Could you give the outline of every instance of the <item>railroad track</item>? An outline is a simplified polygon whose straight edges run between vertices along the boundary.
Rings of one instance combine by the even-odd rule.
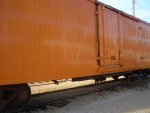
[[[8,109],[3,111],[3,113],[13,113],[28,112],[35,111],[40,109],[41,110],[47,109],[48,106],[51,106],[51,109],[53,109],[53,107],[59,107],[59,108],[63,107],[69,103],[70,103],[70,99],[80,96],[86,95],[92,93],[97,92],[100,94],[98,95],[103,95],[103,91],[105,90],[109,90],[114,88],[122,86],[128,88],[128,82],[127,80],[123,78],[116,81],[112,80],[112,81],[103,82],[98,84],[92,84],[84,86],[73,88],[63,90],[59,91],[56,91],[48,93],[42,94],[38,94],[32,95],[30,101],[24,106],[16,108],[18,109],[9,108],[9,111]]]

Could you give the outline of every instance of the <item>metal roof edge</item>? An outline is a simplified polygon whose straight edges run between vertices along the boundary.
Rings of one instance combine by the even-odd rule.
[[[109,5],[107,5],[101,2],[96,0],[95,2],[100,5],[112,10],[123,15],[135,20],[143,23],[150,26],[150,23],[147,22],[139,18],[138,18],[126,13],[125,12],[115,8]]]

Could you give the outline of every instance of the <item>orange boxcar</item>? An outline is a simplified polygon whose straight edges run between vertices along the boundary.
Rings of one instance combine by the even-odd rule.
[[[41,81],[56,80],[70,78],[88,77],[94,75],[101,75],[113,73],[126,72],[137,70],[145,70],[150,68],[150,53],[148,52],[150,49],[150,25],[147,23],[141,20],[131,16],[111,7],[98,2],[94,0],[0,0],[0,75],[0,84],[1,86],[13,84],[18,84]]]
[[[24,83],[38,81],[54,80],[59,79],[92,75],[96,74],[98,66],[97,63],[97,44],[96,21],[95,23],[96,17],[95,13],[96,11],[96,7],[94,3],[87,0],[20,0],[0,0],[0,15],[1,13],[0,22],[0,53],[1,51],[0,60],[0,85]]]

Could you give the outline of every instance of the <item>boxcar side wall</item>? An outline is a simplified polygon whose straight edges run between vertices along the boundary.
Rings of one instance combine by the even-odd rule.
[[[96,14],[97,8],[95,0],[0,0],[0,55],[0,85],[15,84],[32,82],[54,80],[69,78],[85,77],[87,76],[121,72],[141,69],[150,68],[150,26],[128,16],[113,10],[101,4],[98,5],[98,17]],[[100,64],[99,66],[97,60],[98,58],[98,44],[97,39],[98,35],[97,31],[99,31],[100,47]],[[99,27],[97,27],[97,16],[98,19]]]
[[[150,49],[150,35],[149,37],[150,30],[150,26],[143,23],[135,19],[133,19],[129,17],[118,12],[112,10],[102,5],[99,5],[99,22],[100,30],[99,28],[100,36],[100,43],[101,47],[100,52],[101,60],[101,67],[99,71],[101,74],[120,72],[128,71],[141,69],[145,69],[150,67],[150,53],[148,52]]]
[[[87,0],[0,0],[0,55],[0,85],[9,84],[23,83],[39,81],[43,81],[61,79],[66,78],[79,77],[89,75],[94,75],[98,68],[97,63],[97,43],[96,16],[96,6],[94,2]]]
[[[125,68],[131,69],[132,68],[141,68],[139,69],[149,68],[150,66],[150,53],[148,52],[150,49],[149,45],[150,45],[149,33],[150,31],[150,26],[143,23],[139,21],[134,20],[124,16],[122,16],[122,31],[123,51],[122,50],[123,56],[123,60]]]

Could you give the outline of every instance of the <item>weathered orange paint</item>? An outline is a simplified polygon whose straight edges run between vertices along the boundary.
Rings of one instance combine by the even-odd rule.
[[[146,24],[121,13],[114,11],[106,6],[99,5],[99,10],[100,54],[100,61],[101,65],[99,66],[97,62],[98,53],[97,42],[97,33],[96,10],[95,0],[0,0],[0,55],[0,85],[26,83],[40,81],[54,80],[68,78],[83,77],[93,75],[99,75],[105,73],[109,73],[120,72],[130,70],[149,68],[150,66],[150,54],[147,52],[150,48],[150,26]]]
[[[96,38],[96,24],[95,22],[96,18],[95,11],[96,7],[93,2],[86,0],[0,0],[0,24],[1,28],[0,35],[0,53],[1,51],[0,60],[0,84],[6,84],[23,83],[36,81],[40,81],[51,80],[82,76],[91,75],[95,74],[98,66],[96,61],[97,57],[95,53],[97,52]]]
[[[100,49],[101,55],[101,65],[100,72],[106,73],[108,72],[113,73],[118,71],[122,71],[141,69],[145,69],[150,67],[150,53],[147,52],[150,50],[150,25],[143,22],[133,17],[127,15],[123,13],[123,14],[119,12],[114,9],[112,9],[103,5],[99,5],[99,18],[100,34],[101,51]],[[143,29],[143,34],[141,33],[142,31]]]

